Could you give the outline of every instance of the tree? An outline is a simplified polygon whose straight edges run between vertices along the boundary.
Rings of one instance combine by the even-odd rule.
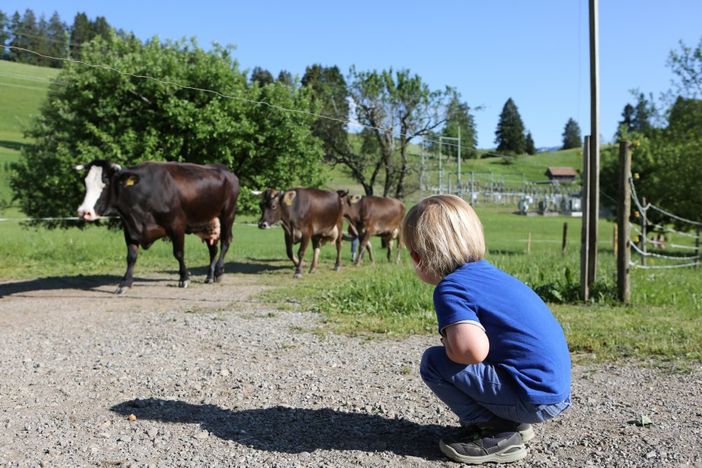
[[[497,151],[518,154],[524,153],[526,148],[526,142],[524,132],[524,125],[516,105],[510,97],[504,105],[500,115],[496,131],[496,137]]]
[[[54,57],[68,57],[68,37],[66,25],[61,20],[57,12],[54,12],[49,21],[47,28],[47,55]],[[47,65],[54,67],[61,67],[63,62],[61,61],[51,60]]]
[[[527,154],[532,155],[536,154],[537,151],[535,145],[531,132],[528,132],[526,136],[525,146],[525,150]]]
[[[581,132],[580,128],[576,121],[571,118],[570,117],[565,126],[562,136],[563,140],[563,144],[562,149],[566,149],[577,148],[581,147],[582,143]]]
[[[368,129],[370,134],[374,136],[380,153],[378,162],[382,165],[384,172],[383,196],[391,195],[402,199],[406,193],[407,176],[410,170],[408,159],[408,150],[410,142],[414,139],[428,134],[443,125],[446,120],[446,111],[449,99],[456,92],[449,88],[442,91],[433,91],[416,75],[405,69],[395,72],[391,69],[382,71],[359,72],[353,67],[350,73],[351,80],[350,94],[355,106],[358,121]],[[395,156],[399,152],[399,162]]]
[[[71,56],[75,58],[80,58],[81,54],[80,53],[81,47],[88,42],[94,37],[88,17],[84,12],[80,12],[75,15],[72,27],[70,28],[69,47],[70,45]]]
[[[477,137],[476,126],[474,118],[470,112],[470,108],[467,103],[460,101],[460,96],[456,91],[450,98],[447,110],[447,119],[445,124],[440,133],[443,137],[458,138],[460,134],[461,154],[461,159],[472,158],[477,158]],[[450,157],[457,157],[458,148],[454,145],[447,145],[446,149],[441,149]]]
[[[693,48],[680,41],[679,46],[679,50],[672,50],[669,56],[668,64],[677,79],[674,84],[676,94],[683,97],[694,98],[702,97],[702,36],[697,46]]]
[[[274,83],[274,78],[270,71],[257,66],[252,71],[251,79],[251,83],[256,83],[261,86],[265,86]]]
[[[277,80],[277,82],[289,87],[294,87],[295,85],[295,79],[291,73],[289,71],[285,70],[281,70],[278,75]]]
[[[0,11],[0,45],[9,45],[10,33],[10,20],[4,12]],[[7,49],[3,48],[0,51],[0,59],[7,59]]]
[[[702,167],[699,163],[699,156],[702,152],[702,100],[698,99],[702,77],[702,42],[694,49],[686,47],[681,42],[681,50],[672,52],[668,63],[674,73],[673,91],[677,96],[667,111],[668,124],[657,127],[651,124],[646,131],[645,119],[632,119],[632,128],[621,127],[621,138],[633,142],[632,172],[638,175],[635,183],[639,197],[646,197],[647,201],[681,217],[702,222],[702,214],[699,209],[702,204],[702,193],[699,189],[699,182],[702,178]],[[618,166],[616,148],[603,152],[601,179],[603,193],[616,194]],[[690,225],[668,217],[664,219],[652,209],[649,213],[651,222],[673,222],[680,229],[689,229]],[[639,94],[640,106],[634,106],[634,117],[640,108],[644,117],[655,114],[655,108],[643,99],[643,94]],[[609,199],[605,196],[602,200],[606,205]]]
[[[30,50],[39,50],[41,37],[39,33],[37,20],[33,10],[27,8],[22,16],[17,12],[13,16],[11,22],[11,32],[13,38],[10,45],[18,48]],[[20,63],[36,64],[38,58],[35,54],[15,49],[11,49],[10,53],[11,59]]]
[[[67,63],[50,87],[47,100],[26,133],[34,143],[23,148],[20,161],[12,167],[11,187],[23,211],[29,216],[70,215],[82,198],[83,188],[80,179],[71,167],[98,158],[109,159],[126,167],[145,160],[164,160],[200,163],[221,163],[238,173],[244,187],[262,188],[269,186],[286,187],[299,184],[313,186],[321,184],[321,146],[310,130],[313,110],[307,91],[294,91],[278,83],[266,87],[248,86],[245,75],[231,57],[231,50],[218,47],[206,52],[191,43],[182,41],[161,43],[157,37],[144,43],[135,38],[123,39],[114,36],[110,42],[98,37],[83,45],[81,50],[84,61],[102,66],[87,67],[79,63]],[[204,92],[192,88],[217,90],[219,94]],[[154,79],[141,79],[136,75],[150,76]],[[222,97],[236,95],[239,99]]]

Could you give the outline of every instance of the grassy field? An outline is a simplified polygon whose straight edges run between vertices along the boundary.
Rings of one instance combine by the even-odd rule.
[[[29,123],[32,116],[38,113],[40,105],[44,98],[48,89],[50,80],[58,74],[58,70],[54,69],[4,61],[0,61],[0,206],[9,202],[11,197],[8,182],[9,163],[16,161],[19,156],[20,149],[26,142],[23,131]]]
[[[524,281],[547,299],[563,325],[571,348],[580,359],[613,360],[624,357],[680,362],[702,360],[702,272],[698,269],[660,270],[632,270],[632,305],[620,306],[614,300],[616,278],[612,250],[612,223],[600,221],[600,250],[594,302],[586,305],[578,301],[580,222],[579,218],[522,216],[511,214],[515,207],[500,208],[480,205],[475,208],[483,221],[489,250],[488,260]],[[258,230],[253,217],[239,217],[235,224],[233,244],[226,268],[229,274],[257,273],[262,283],[273,286],[264,298],[278,306],[318,311],[336,332],[390,336],[435,333],[436,321],[432,309],[431,288],[416,279],[406,251],[399,265],[385,263],[378,240],[373,241],[380,260],[374,265],[350,266],[349,244],[344,245],[344,268],[338,273],[332,272],[334,249],[330,246],[323,248],[320,271],[294,282],[292,264],[285,258],[282,229]],[[26,227],[15,220],[0,222],[0,296],[3,280],[89,275],[114,276],[115,285],[124,272],[126,250],[121,232],[93,225],[60,230]],[[55,71],[0,61],[0,200],[10,200],[6,163],[17,159],[24,140],[22,129],[37,110]],[[505,164],[500,157],[467,161],[461,170],[508,180],[543,180],[546,166],[580,166],[581,155],[577,149],[518,158],[511,164]],[[135,276],[157,271],[171,272],[175,283],[177,267],[168,242],[157,242],[147,251],[141,251]],[[197,237],[187,237],[186,260],[195,282],[204,280],[207,250]],[[329,188],[348,188],[360,194],[359,187],[338,167],[328,169]],[[0,217],[19,218],[23,216],[15,207],[3,208]],[[565,254],[560,250],[564,222],[568,224],[568,242]],[[446,172],[455,170],[447,161]]]

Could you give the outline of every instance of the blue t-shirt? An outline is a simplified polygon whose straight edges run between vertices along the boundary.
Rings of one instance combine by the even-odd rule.
[[[433,297],[440,333],[448,326],[460,322],[476,322],[483,327],[489,340],[489,352],[484,362],[502,370],[510,376],[526,401],[535,404],[551,404],[560,402],[570,396],[571,370],[570,355],[562,328],[548,307],[533,290],[517,279],[498,269],[486,260],[465,264],[448,275],[436,286]]]

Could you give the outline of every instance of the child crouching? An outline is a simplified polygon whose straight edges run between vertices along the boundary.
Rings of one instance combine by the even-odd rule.
[[[442,346],[427,348],[422,358],[420,372],[425,384],[458,416],[461,427],[456,436],[442,439],[439,444],[442,452],[453,460],[466,463],[510,462],[522,459],[528,454],[524,444],[534,437],[532,423],[540,423],[559,415],[570,406],[571,365],[569,352],[562,328],[545,303],[525,284],[484,260],[485,244],[481,223],[471,206],[459,197],[448,195],[427,197],[409,211],[403,222],[402,236],[414,262],[417,275],[423,281],[436,286],[433,296]]]

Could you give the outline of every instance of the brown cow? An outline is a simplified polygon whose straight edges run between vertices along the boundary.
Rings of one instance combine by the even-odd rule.
[[[265,229],[280,221],[285,234],[286,253],[295,266],[295,279],[300,277],[306,249],[311,239],[314,252],[310,269],[310,273],[315,271],[318,263],[321,245],[328,242],[335,242],[337,250],[335,270],[340,269],[340,264],[343,218],[340,195],[336,193],[312,188],[295,188],[287,191],[280,191],[273,189],[268,189],[261,194],[260,208],[262,212],[258,228]],[[297,258],[293,253],[293,244],[300,243]]]
[[[387,248],[387,259],[391,261],[392,249],[392,240],[397,240],[397,261],[399,261],[401,244],[400,233],[400,228],[405,212],[405,206],[401,201],[390,197],[366,196],[350,196],[346,193],[339,191],[339,195],[342,201],[344,216],[355,229],[360,237],[359,253],[354,260],[354,264],[358,264],[362,260],[364,249],[368,251],[371,262],[374,261],[370,240],[371,236],[380,236]]]

